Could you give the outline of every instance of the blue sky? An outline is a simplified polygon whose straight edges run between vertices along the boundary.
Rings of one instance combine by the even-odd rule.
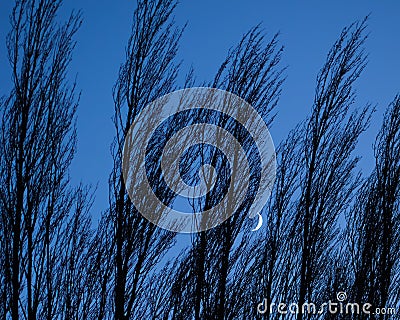
[[[369,24],[370,37],[366,45],[370,62],[358,84],[359,106],[369,102],[378,106],[370,130],[363,135],[357,152],[363,156],[362,169],[367,173],[372,165],[372,143],[379,127],[384,109],[400,90],[400,61],[399,57],[400,47],[400,2],[394,0],[382,2],[374,1],[275,1],[256,0],[242,1],[213,0],[194,1],[185,0],[177,7],[176,18],[178,25],[189,23],[181,43],[179,58],[184,60],[183,71],[193,65],[199,82],[211,79],[230,48],[235,45],[249,28],[261,22],[266,32],[271,36],[279,30],[281,34],[280,41],[285,47],[282,66],[288,66],[282,97],[277,110],[278,116],[270,131],[276,144],[301,120],[308,115],[312,102],[317,72],[324,62],[327,52],[344,26],[371,13]],[[106,209],[108,201],[108,189],[107,182],[111,167],[110,145],[114,134],[111,118],[113,113],[112,90],[124,53],[131,25],[135,1],[69,0],[64,6],[62,15],[72,9],[83,9],[84,23],[77,37],[78,42],[71,67],[71,78],[78,74],[78,87],[82,93],[78,116],[78,151],[71,169],[71,175],[74,182],[98,184],[93,214],[96,220],[100,211]],[[5,48],[5,36],[9,29],[8,17],[14,1],[1,0],[0,8],[0,95],[6,94],[10,87],[10,69],[7,63]]]

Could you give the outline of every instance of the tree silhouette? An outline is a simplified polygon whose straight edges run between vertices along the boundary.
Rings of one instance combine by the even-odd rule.
[[[329,53],[325,64],[318,75],[316,92],[311,115],[307,122],[306,132],[304,140],[304,154],[302,158],[305,169],[300,185],[300,193],[296,217],[297,231],[301,240],[301,259],[299,280],[298,305],[302,305],[307,301],[319,301],[319,295],[318,288],[324,285],[320,281],[325,274],[330,274],[328,269],[331,249],[337,236],[337,228],[336,221],[347,207],[358,184],[358,178],[353,179],[353,173],[357,163],[358,159],[352,156],[359,136],[367,127],[369,120],[369,114],[368,107],[358,111],[350,112],[350,107],[355,101],[355,93],[353,85],[365,67],[366,57],[364,53],[363,45],[366,38],[364,32],[366,25],[366,20],[345,28]],[[299,312],[298,319],[302,319],[303,315]]]
[[[242,248],[236,244],[241,242],[245,243],[247,239],[241,232],[242,228],[246,223],[249,199],[245,199],[243,206],[231,217],[221,225],[211,230],[199,232],[192,242],[192,246],[184,257],[178,270],[172,292],[172,302],[179,305],[174,305],[171,318],[182,319],[192,318],[197,319],[219,319],[228,318],[232,315],[236,314],[240,305],[231,304],[231,299],[236,300],[234,296],[236,285],[230,275],[240,268],[237,264],[237,259],[243,252]],[[267,122],[271,122],[273,117],[273,110],[277,103],[282,83],[282,71],[279,67],[282,51],[278,44],[276,34],[269,42],[265,43],[265,36],[258,25],[245,34],[237,46],[231,51],[219,70],[211,86],[237,94],[244,98],[255,107]],[[218,202],[219,195],[225,192],[227,177],[229,170],[226,163],[217,159],[221,156],[216,149],[200,147],[196,152],[190,155],[194,159],[198,158],[203,163],[209,163],[214,167],[217,180],[216,187],[208,193],[206,197],[196,202],[191,202],[194,211],[204,211],[215,206]],[[218,126],[234,132],[239,136],[244,132],[237,125],[223,116],[213,120]],[[242,144],[245,148],[251,146],[251,140],[244,140]],[[193,161],[194,165],[189,172],[193,173],[197,171],[197,162]],[[235,193],[245,193],[245,190],[234,190]],[[236,176],[239,181],[248,177]],[[230,166],[234,168],[238,165],[232,162]],[[221,143],[227,145],[231,142],[227,141]],[[238,108],[237,113],[244,112]]]
[[[172,15],[176,5],[176,1],[166,0],[156,0],[152,1],[138,1],[134,16],[134,21],[126,52],[126,60],[121,66],[118,78],[113,91],[115,110],[114,122],[116,130],[116,137],[113,147],[114,168],[110,178],[110,208],[104,219],[113,226],[107,229],[107,236],[112,238],[108,241],[112,246],[112,251],[104,251],[111,254],[105,259],[113,259],[112,274],[109,284],[113,295],[113,317],[118,320],[135,318],[142,291],[143,282],[172,243],[174,237],[173,233],[161,230],[143,218],[132,204],[125,189],[121,165],[123,158],[123,146],[125,137],[131,125],[143,107],[155,99],[174,90],[178,67],[174,61],[182,31],[174,26]]]
[[[82,259],[90,239],[88,211],[91,203],[89,190],[82,186],[75,188],[70,186],[68,170],[76,149],[75,114],[78,102],[74,83],[68,81],[68,68],[75,43],[73,38],[81,23],[80,13],[72,13],[65,23],[59,24],[55,18],[63,1],[46,1],[22,0],[16,2],[10,18],[11,30],[7,38],[7,51],[11,68],[12,90],[1,102],[0,211],[1,264],[1,318],[51,319],[77,316],[84,309],[80,305],[81,296],[86,284],[80,274],[86,269]]]
[[[378,135],[374,146],[376,163],[375,168],[360,190],[352,211],[348,218],[347,239],[350,254],[352,291],[355,300],[367,302],[378,308],[389,307],[398,307],[398,295],[399,289],[397,280],[399,273],[398,258],[400,249],[398,240],[399,220],[398,202],[399,184],[399,120],[400,101],[398,95],[386,111],[381,129]],[[385,315],[377,315],[375,319],[385,319]]]

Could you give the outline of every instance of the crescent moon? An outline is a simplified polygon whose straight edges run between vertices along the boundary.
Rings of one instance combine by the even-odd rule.
[[[256,231],[260,229],[262,225],[263,221],[262,215],[259,213],[257,213],[258,217],[258,222],[257,226],[253,229],[250,231]]]

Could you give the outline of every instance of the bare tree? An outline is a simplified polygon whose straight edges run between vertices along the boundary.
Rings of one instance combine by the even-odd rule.
[[[192,318],[197,319],[228,319],[239,312],[239,304],[230,304],[235,295],[235,279],[231,278],[235,270],[238,257],[243,253],[243,249],[237,243],[248,237],[242,233],[243,227],[246,223],[248,210],[251,203],[250,199],[246,198],[239,210],[221,225],[211,230],[199,232],[193,239],[192,246],[183,260],[176,276],[172,301],[176,304],[172,307],[174,311],[173,316],[178,319]],[[255,108],[268,124],[273,118],[273,110],[277,103],[282,83],[282,71],[279,67],[282,51],[278,44],[277,34],[269,42],[265,43],[265,36],[258,25],[244,35],[239,44],[231,51],[218,72],[211,86],[215,88],[222,89],[238,95]],[[237,163],[228,164],[223,158],[219,150],[201,146],[191,155],[192,161],[188,173],[195,177],[199,163],[209,163],[215,170],[216,181],[215,186],[204,198],[191,202],[194,212],[205,211],[217,205],[220,200],[220,195],[226,193],[227,183],[229,176],[229,165],[233,166],[232,175],[237,174],[236,169]],[[250,152],[253,140],[246,136],[242,128],[235,122],[222,115],[217,115],[212,112],[198,116],[208,119],[206,123],[212,123],[231,132],[248,152],[247,156],[251,159],[257,155]],[[230,179],[248,179],[248,177],[237,176]],[[246,190],[235,190],[235,193],[246,193]],[[238,114],[244,110],[237,109]],[[233,208],[226,208],[230,212]]]
[[[336,222],[341,213],[346,209],[359,182],[357,177],[353,179],[353,172],[359,159],[352,157],[359,135],[366,129],[371,115],[367,107],[359,111],[349,112],[351,106],[355,101],[355,93],[353,85],[365,67],[366,57],[362,46],[366,38],[364,32],[366,25],[366,20],[345,28],[328,55],[326,63],[318,76],[315,98],[304,141],[304,160],[305,170],[301,183],[301,193],[296,216],[297,232],[300,237],[301,249],[301,262],[298,287],[298,305],[302,306],[306,301],[319,301],[319,291],[323,286],[323,278],[326,273],[329,259],[338,231]],[[298,313],[298,319],[302,319],[304,314]]]
[[[296,239],[296,221],[292,218],[298,203],[298,195],[303,165],[301,157],[305,147],[301,143],[305,133],[304,122],[289,133],[288,137],[277,147],[277,160],[278,164],[276,180],[272,194],[263,214],[266,218],[265,225],[265,231],[259,230],[246,248],[242,265],[250,270],[241,276],[236,276],[242,283],[237,285],[237,289],[245,302],[243,309],[244,315],[248,314],[257,319],[272,319],[271,310],[271,303],[278,301],[294,301],[296,294],[296,287],[292,285],[294,275],[299,273],[299,256],[294,254],[301,248]],[[260,302],[263,306],[258,308]]]
[[[375,308],[398,307],[398,296],[399,288],[398,284],[400,244],[398,240],[399,224],[399,215],[398,198],[400,186],[399,156],[400,104],[400,98],[396,97],[386,111],[381,129],[378,135],[374,146],[376,163],[375,168],[360,190],[353,209],[348,217],[347,239],[352,270],[352,294],[355,301],[372,303]],[[376,319],[385,319],[385,315],[377,315]]]
[[[352,156],[360,134],[368,127],[370,116],[369,106],[360,110],[350,111],[356,97],[353,85],[365,67],[366,59],[363,49],[366,20],[345,28],[329,53],[325,64],[318,75],[315,98],[310,117],[293,131],[278,149],[278,168],[276,184],[270,201],[265,210],[268,219],[267,232],[247,243],[252,243],[241,257],[241,268],[250,269],[249,276],[240,276],[240,270],[235,275],[235,281],[240,280],[243,292],[238,291],[243,300],[248,297],[247,305],[243,305],[243,316],[250,314],[255,318],[278,318],[283,315],[270,313],[270,306],[277,301],[296,301],[300,309],[296,317],[300,319],[311,316],[302,313],[302,305],[309,300],[316,303],[332,299],[332,287],[343,285],[340,268],[342,260],[335,259],[339,250],[339,229],[337,220],[348,208],[360,182],[360,176],[353,173],[359,158]],[[263,299],[267,300],[264,312],[260,314],[256,308]]]
[[[116,138],[112,148],[113,152],[114,168],[109,180],[110,190],[110,209],[105,217],[104,226],[111,223],[111,227],[106,227],[110,239],[108,243],[112,245],[113,270],[107,286],[111,288],[113,300],[110,309],[114,310],[114,318],[119,320],[135,318],[142,293],[142,286],[147,276],[170,246],[174,237],[174,233],[162,230],[152,224],[142,217],[131,202],[125,189],[122,167],[124,139],[130,127],[142,109],[153,100],[174,90],[178,67],[174,62],[182,30],[174,26],[172,15],[177,3],[171,0],[157,0],[143,1],[137,1],[132,30],[126,51],[126,60],[121,66],[118,79],[113,90],[115,109],[114,123],[116,130]]]
[[[47,319],[75,317],[82,310],[76,305],[81,299],[82,284],[79,273],[85,269],[80,253],[85,252],[90,235],[90,222],[87,213],[90,203],[87,189],[82,187],[74,188],[70,186],[68,169],[76,150],[75,114],[78,103],[75,91],[75,84],[68,81],[68,68],[75,43],[73,38],[81,23],[80,13],[72,13],[65,23],[60,24],[55,20],[62,1],[39,0],[22,0],[16,2],[10,17],[11,30],[7,38],[7,45],[13,88],[11,92],[1,103],[1,118],[0,195],[1,221],[0,232],[2,241],[1,252],[1,318]]]

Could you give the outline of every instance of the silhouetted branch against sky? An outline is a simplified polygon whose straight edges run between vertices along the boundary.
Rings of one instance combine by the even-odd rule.
[[[84,280],[79,280],[78,268],[84,275],[87,269],[82,260],[90,239],[88,210],[90,206],[89,190],[85,187],[73,187],[69,180],[69,168],[76,149],[76,138],[75,115],[79,100],[74,83],[69,81],[68,69],[75,43],[74,37],[82,22],[80,12],[72,13],[64,23],[56,20],[61,1],[44,1],[23,0],[16,2],[10,17],[11,28],[6,41],[8,57],[12,72],[12,90],[1,103],[1,189],[0,193],[2,250],[1,285],[1,316],[15,320],[24,317],[28,319],[44,318],[52,319],[66,315],[77,315],[82,310],[75,291],[79,285],[86,287]],[[82,254],[76,256],[77,250]]]

